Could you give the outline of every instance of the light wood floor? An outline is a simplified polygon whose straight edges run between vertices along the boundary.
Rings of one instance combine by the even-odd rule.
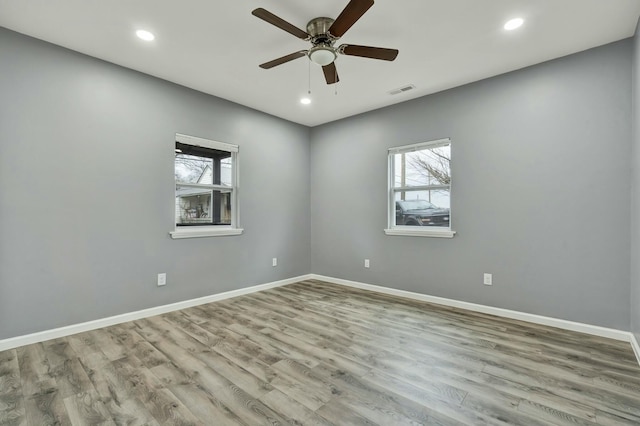
[[[270,425],[433,424],[610,425],[627,424],[640,425],[640,370],[629,344],[496,317],[312,281],[305,282],[11,350],[0,352],[0,425]]]

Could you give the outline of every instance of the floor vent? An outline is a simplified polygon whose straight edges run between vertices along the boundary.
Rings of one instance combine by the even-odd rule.
[[[408,91],[415,89],[415,86],[412,84],[404,86],[403,87],[392,90],[388,92],[391,95],[395,95]]]

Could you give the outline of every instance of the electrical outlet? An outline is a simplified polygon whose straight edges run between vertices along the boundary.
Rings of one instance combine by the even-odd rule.
[[[272,266],[275,267],[277,266],[277,258],[274,257],[272,260]]]
[[[370,268],[370,261],[369,259],[365,259],[364,262],[364,267],[366,268]]]
[[[492,285],[492,274],[488,273],[484,273],[484,282],[483,280],[484,285]]]
[[[157,277],[157,284],[158,286],[162,286],[166,285],[166,273],[159,273]]]

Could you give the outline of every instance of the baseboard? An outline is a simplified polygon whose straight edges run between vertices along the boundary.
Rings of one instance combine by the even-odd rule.
[[[453,307],[513,319],[589,334],[627,342],[631,342],[632,333],[624,331],[548,317],[511,310],[466,302],[402,290],[341,279],[314,274],[311,274],[311,278],[332,283],[391,295]],[[640,352],[636,342],[635,348],[637,357]]]
[[[86,322],[11,338],[0,340],[0,351],[11,349],[18,347],[100,328],[149,317],[187,308],[226,299],[248,294],[286,285],[305,280],[310,279],[312,275],[305,275],[221,293],[160,306]]]
[[[640,365],[640,345],[634,333],[630,333],[631,337],[631,345],[634,351],[637,360]]]

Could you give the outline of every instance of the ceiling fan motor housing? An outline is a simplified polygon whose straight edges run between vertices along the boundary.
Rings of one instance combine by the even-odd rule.
[[[333,23],[334,19],[326,17],[319,17],[311,20],[307,25],[307,32],[311,37],[312,43],[316,44],[316,39],[318,39],[318,42],[333,42],[337,38],[329,36],[329,29]]]
[[[311,36],[310,40],[314,46],[306,53],[311,61],[321,66],[325,66],[331,64],[337,57],[336,51],[333,45],[337,39],[329,34],[329,29],[335,20],[327,17],[319,17],[310,21],[307,25],[307,33]]]

